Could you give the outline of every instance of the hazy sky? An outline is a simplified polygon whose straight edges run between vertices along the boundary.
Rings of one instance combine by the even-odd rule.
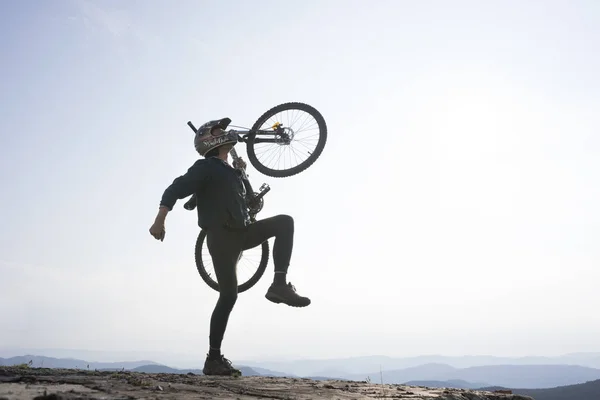
[[[229,116],[236,125],[250,126],[268,108],[286,101],[308,102],[323,113],[329,128],[329,140],[320,159],[304,173],[285,180],[263,176],[248,166],[252,183],[272,185],[261,218],[287,212],[296,220],[296,241],[288,279],[314,303],[303,310],[274,305],[263,298],[272,278],[272,262],[263,280],[238,298],[223,345],[224,354],[233,360],[263,356],[324,357],[381,354],[400,356],[423,354],[550,355],[573,351],[599,351],[600,209],[600,1],[302,1],[115,1],[27,1],[1,3],[0,160],[2,226],[0,237],[0,347],[159,351],[197,356],[201,364],[208,347],[209,319],[218,295],[201,280],[194,265],[193,248],[198,232],[195,214],[184,210],[180,201],[168,218],[166,240],[158,243],[148,233],[164,189],[197,159],[187,123]]]

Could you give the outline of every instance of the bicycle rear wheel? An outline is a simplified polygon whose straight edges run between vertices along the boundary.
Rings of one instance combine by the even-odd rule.
[[[319,158],[325,146],[327,139],[327,126],[325,120],[318,110],[308,104],[297,102],[290,102],[278,105],[268,110],[256,121],[251,130],[271,131],[270,135],[252,133],[248,136],[247,151],[249,161],[259,172],[272,177],[286,177],[294,175],[307,169]],[[283,168],[274,167],[271,162],[276,163],[283,162]],[[271,143],[259,142],[266,139],[271,140]],[[293,143],[298,145],[297,149],[292,148]],[[308,130],[308,134],[303,133]]]
[[[260,280],[266,269],[269,257],[269,245],[268,240],[254,248],[246,250],[240,254],[237,267],[238,289],[239,294],[251,288]],[[198,236],[195,247],[195,260],[198,271],[201,277],[207,285],[216,291],[219,291],[219,287],[211,257],[206,242],[206,230],[201,230]]]

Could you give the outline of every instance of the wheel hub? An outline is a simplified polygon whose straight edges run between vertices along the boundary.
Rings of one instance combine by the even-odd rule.
[[[277,133],[280,139],[276,142],[280,145],[289,145],[293,139],[295,135],[295,133],[293,129],[288,127],[283,127],[279,126],[277,129]]]

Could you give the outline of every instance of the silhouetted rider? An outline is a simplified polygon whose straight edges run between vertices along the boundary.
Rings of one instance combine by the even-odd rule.
[[[168,212],[172,210],[177,200],[195,194],[199,227],[207,231],[206,241],[215,269],[220,295],[210,320],[209,350],[203,370],[205,375],[225,375],[240,374],[222,354],[220,350],[228,319],[237,299],[237,284],[236,267],[241,251],[258,246],[271,237],[275,237],[272,253],[275,267],[274,279],[265,296],[269,300],[275,303],[282,303],[295,307],[304,307],[310,305],[310,299],[297,294],[293,285],[285,280],[293,249],[294,221],[290,215],[279,215],[249,223],[249,217],[245,200],[245,189],[241,177],[241,171],[228,165],[228,154],[238,141],[237,133],[224,131],[232,120],[226,118],[207,122],[198,129],[194,141],[195,148],[204,159],[197,160],[184,175],[178,177],[164,191],[157,216],[150,230],[152,236],[161,241],[165,238],[165,220]],[[240,168],[246,168],[242,160]]]

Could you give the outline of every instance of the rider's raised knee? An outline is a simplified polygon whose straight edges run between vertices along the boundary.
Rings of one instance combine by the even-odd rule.
[[[287,229],[294,229],[294,218],[289,215],[285,214],[281,214],[276,216],[277,219],[282,228]]]

